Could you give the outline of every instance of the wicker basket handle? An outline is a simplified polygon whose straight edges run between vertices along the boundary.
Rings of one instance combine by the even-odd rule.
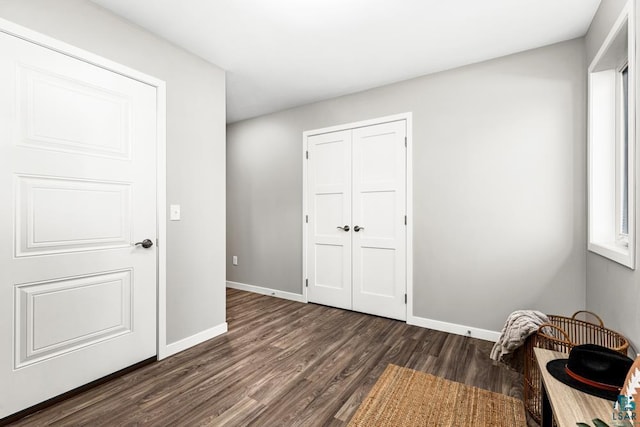
[[[571,318],[574,320],[578,314],[583,313],[589,314],[597,319],[601,327],[604,327],[604,323],[600,317],[596,314],[590,311],[586,310],[579,310],[574,313]],[[594,322],[589,322],[592,323]]]
[[[554,329],[558,331],[563,335],[566,340],[567,344],[573,345],[573,344],[568,334],[561,328],[557,326],[550,323],[544,323],[540,325],[538,329],[538,333],[540,333],[544,334],[543,329],[547,327],[553,328]]]

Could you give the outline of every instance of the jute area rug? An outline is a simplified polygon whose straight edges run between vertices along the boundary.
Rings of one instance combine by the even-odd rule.
[[[415,426],[453,426],[522,427],[527,425],[522,401],[511,397],[455,382],[428,374],[390,364],[382,374],[349,423],[349,427],[400,426],[404,427]]]

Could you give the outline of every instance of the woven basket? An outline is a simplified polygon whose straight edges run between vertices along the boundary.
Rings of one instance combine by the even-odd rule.
[[[537,347],[567,353],[576,345],[587,344],[595,344],[615,350],[625,355],[630,344],[622,335],[605,327],[600,317],[593,313],[582,309],[573,314],[570,318],[556,315],[548,315],[549,322],[540,326],[537,332],[529,337],[525,343],[524,360],[524,399],[525,407],[533,419],[540,423],[542,410],[541,387],[541,374],[536,361],[533,348]],[[594,323],[575,318],[580,314],[591,316],[598,322]]]

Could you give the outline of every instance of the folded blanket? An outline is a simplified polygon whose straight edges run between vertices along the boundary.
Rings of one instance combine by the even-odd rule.
[[[500,338],[494,345],[490,355],[491,359],[498,361],[502,360],[505,355],[512,353],[518,348],[523,345],[526,339],[531,335],[536,332],[541,324],[549,322],[548,317],[542,312],[531,310],[518,310],[510,314],[501,332]]]

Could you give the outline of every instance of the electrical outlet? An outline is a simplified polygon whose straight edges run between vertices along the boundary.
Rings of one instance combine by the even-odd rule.
[[[233,256],[232,259],[232,264],[235,266],[239,265],[238,264],[238,258],[237,256]]]

